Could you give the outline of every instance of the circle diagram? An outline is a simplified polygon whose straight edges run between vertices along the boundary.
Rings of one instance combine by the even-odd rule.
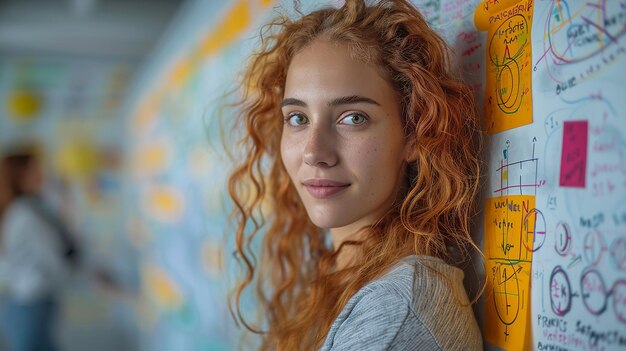
[[[581,282],[580,284],[582,299],[585,306],[590,313],[597,316],[601,314],[606,310],[607,304],[607,289],[604,280],[598,271],[592,268],[585,271],[581,276]]]
[[[555,251],[561,256],[566,256],[571,248],[571,234],[570,229],[568,224],[564,222],[559,222],[556,227],[555,232]]]
[[[556,266],[551,273],[550,282],[550,299],[552,311],[558,316],[564,316],[570,311],[572,303],[572,298],[571,285],[567,273],[563,270],[561,266]]]

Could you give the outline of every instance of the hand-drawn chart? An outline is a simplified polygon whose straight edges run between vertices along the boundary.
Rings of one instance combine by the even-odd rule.
[[[491,195],[527,195],[529,194],[536,195],[537,188],[545,184],[545,181],[538,179],[538,159],[535,155],[536,151],[535,146],[537,139],[533,138],[531,142],[532,146],[532,151],[529,157],[516,160],[511,160],[511,153],[510,151],[511,143],[510,139],[505,141],[505,146],[501,150],[501,156],[499,160],[499,165],[495,171],[496,175],[495,179],[499,179],[500,185],[497,189],[493,190]]]
[[[527,328],[530,315],[531,280],[533,253],[545,246],[547,233],[545,216],[541,210],[536,207],[535,201],[537,190],[545,185],[545,180],[539,178],[539,159],[536,155],[537,138],[533,137],[521,145],[505,139],[498,152],[492,150],[493,154],[498,156],[490,182],[490,195],[485,206],[485,252],[486,260],[485,267],[488,289],[485,299],[485,335],[488,342],[507,350],[525,350],[531,332]],[[519,148],[525,148],[528,152],[519,152]]]

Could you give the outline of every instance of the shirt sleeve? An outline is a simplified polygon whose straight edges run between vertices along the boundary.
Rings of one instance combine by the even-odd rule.
[[[387,350],[413,350],[417,349],[434,350],[439,350],[432,336],[425,326],[417,319],[409,306],[409,302],[393,289],[382,286],[365,292],[361,296],[356,295],[348,304],[337,318],[328,334],[323,350],[344,351],[364,350],[368,351]]]

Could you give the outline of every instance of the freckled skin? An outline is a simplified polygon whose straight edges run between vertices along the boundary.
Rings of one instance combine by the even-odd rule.
[[[302,101],[301,105],[287,104],[281,108],[286,121],[281,138],[281,154],[283,163],[313,223],[322,228],[330,229],[335,247],[359,229],[380,219],[392,205],[404,178],[404,171],[410,150],[404,138],[398,98],[391,84],[379,68],[372,64],[367,64],[351,57],[349,48],[343,44],[317,40],[295,55],[288,69],[284,99],[296,99]],[[351,184],[344,191],[328,198],[320,199],[313,197],[301,182],[312,178],[324,178]],[[371,99],[377,103],[358,102],[336,105],[329,105],[335,98],[359,96]],[[356,124],[362,119],[354,117],[356,113],[366,117],[365,122]]]

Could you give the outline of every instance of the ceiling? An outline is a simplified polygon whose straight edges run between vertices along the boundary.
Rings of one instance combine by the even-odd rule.
[[[141,59],[151,51],[179,8],[183,1],[179,0],[6,0],[0,0],[0,55],[25,55],[98,58]]]

